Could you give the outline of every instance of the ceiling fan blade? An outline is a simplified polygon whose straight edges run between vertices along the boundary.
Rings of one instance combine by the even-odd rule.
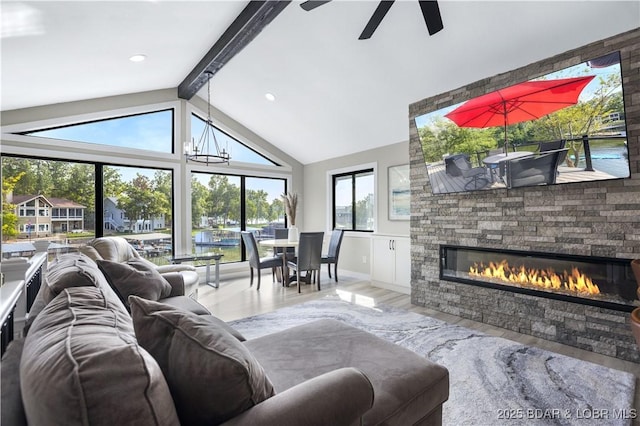
[[[437,1],[419,1],[422,12],[429,34],[433,35],[443,29],[443,24],[439,8]]]
[[[394,2],[394,0],[382,0],[378,5],[372,16],[359,37],[359,40],[369,39],[375,31],[383,19]]]
[[[304,2],[300,4],[301,8],[305,10],[305,11],[309,11],[314,9],[322,5],[331,1],[332,0],[323,0],[325,1],[319,0],[310,0]]]

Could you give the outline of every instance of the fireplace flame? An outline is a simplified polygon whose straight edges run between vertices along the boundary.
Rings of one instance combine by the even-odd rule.
[[[550,290],[567,290],[576,293],[594,295],[601,294],[598,286],[592,282],[590,278],[573,266],[570,272],[564,271],[560,274],[549,268],[545,270],[539,269],[528,269],[523,266],[517,267],[511,267],[505,259],[499,262],[490,262],[487,267],[482,263],[475,263],[470,267],[469,274],[472,276],[490,278],[513,284],[527,285]]]

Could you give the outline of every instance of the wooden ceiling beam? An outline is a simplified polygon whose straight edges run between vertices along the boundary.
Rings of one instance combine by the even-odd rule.
[[[246,46],[288,5],[291,1],[269,0],[265,1],[250,1],[249,3],[184,80],[178,86],[178,98],[189,100],[205,85],[208,79],[208,72],[213,75]]]

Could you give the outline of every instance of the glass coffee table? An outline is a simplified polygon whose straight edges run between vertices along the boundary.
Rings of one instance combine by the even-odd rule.
[[[206,273],[205,284],[215,288],[219,288],[220,276],[219,265],[220,267],[220,259],[225,255],[221,253],[203,253],[205,254],[193,255],[178,255],[167,258],[171,264],[180,264],[184,262],[206,261]],[[213,259],[215,262],[215,277],[214,281],[211,281],[210,266]]]

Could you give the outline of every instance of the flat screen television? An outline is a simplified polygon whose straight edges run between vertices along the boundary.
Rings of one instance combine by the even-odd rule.
[[[434,194],[606,180],[628,178],[630,174],[622,80],[620,65],[620,54],[616,51],[597,58],[416,117],[415,121],[432,190]]]

